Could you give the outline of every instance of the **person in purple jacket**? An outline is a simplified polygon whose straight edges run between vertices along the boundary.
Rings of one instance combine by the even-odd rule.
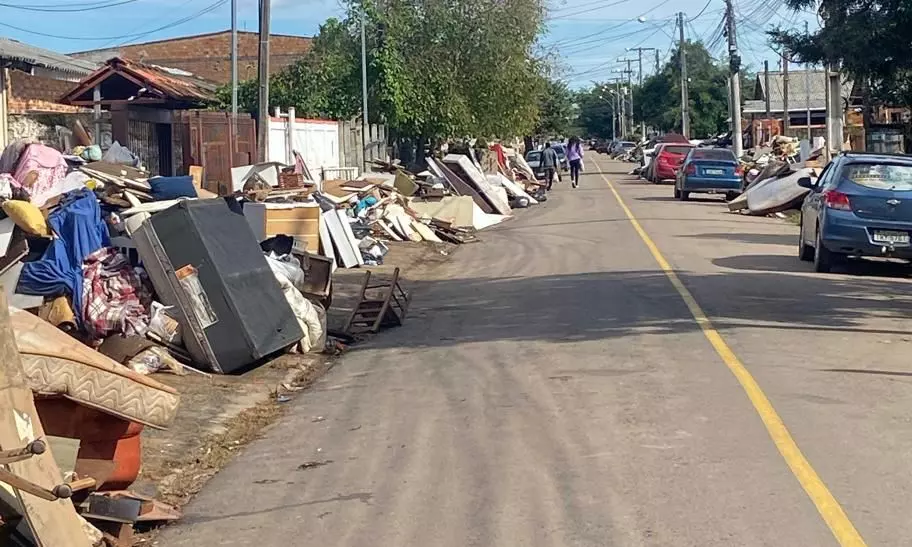
[[[568,146],[567,155],[569,162],[572,187],[576,189],[579,185],[579,178],[582,167],[583,152],[580,139],[575,136],[570,138]]]

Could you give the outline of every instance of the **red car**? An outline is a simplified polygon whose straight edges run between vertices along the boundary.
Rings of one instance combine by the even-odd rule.
[[[653,183],[659,183],[664,180],[672,180],[676,178],[676,171],[683,163],[687,155],[694,146],[690,144],[680,143],[675,143],[671,144],[664,144],[656,151],[655,166],[653,173]]]

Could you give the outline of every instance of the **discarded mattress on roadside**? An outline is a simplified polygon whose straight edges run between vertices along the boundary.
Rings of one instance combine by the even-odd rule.
[[[747,209],[750,215],[761,216],[795,208],[803,201],[809,190],[798,185],[800,178],[809,177],[814,181],[816,177],[816,170],[812,168],[802,168],[781,176],[775,176],[756,181],[749,186],[746,192],[728,204],[730,210],[737,211]]]

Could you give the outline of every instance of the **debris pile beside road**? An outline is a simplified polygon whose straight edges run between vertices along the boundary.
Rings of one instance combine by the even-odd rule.
[[[823,151],[819,149],[813,152],[807,160],[799,162],[799,140],[783,136],[775,136],[771,142],[768,150],[747,161],[742,158],[744,169],[744,189],[740,196],[728,202],[729,211],[744,211],[751,215],[762,216],[800,207],[809,189],[798,184],[799,179],[808,178],[815,182],[823,166],[820,161]]]
[[[373,161],[372,170],[352,180],[315,180],[299,153],[292,166],[271,162],[232,168],[229,195],[219,196],[203,189],[203,169],[193,166],[187,176],[151,176],[131,151],[115,142],[106,152],[86,142],[65,154],[41,144],[22,140],[10,144],[0,155],[0,279],[10,303],[13,329],[30,389],[43,395],[34,401],[46,433],[75,441],[76,451],[70,460],[57,463],[75,491],[72,506],[112,544],[127,545],[135,524],[174,520],[179,512],[129,490],[143,463],[140,436],[144,428],[168,429],[180,405],[180,389],[152,379],[154,373],[211,375],[247,372],[280,353],[335,352],[339,346],[327,327],[335,269],[382,265],[392,242],[462,244],[477,241],[476,232],[510,219],[516,210],[547,200],[543,186],[519,152],[501,145],[426,160],[429,169],[415,175],[396,162]],[[396,267],[390,279],[380,280],[367,271],[342,331],[332,333],[347,340],[404,323],[411,298]]]

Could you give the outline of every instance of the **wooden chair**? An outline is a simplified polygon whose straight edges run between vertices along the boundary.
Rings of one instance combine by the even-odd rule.
[[[376,333],[382,327],[400,326],[404,322],[410,301],[410,294],[399,285],[399,268],[395,268],[391,281],[370,285],[371,271],[367,271],[361,287],[356,304],[346,323],[344,331],[349,334],[356,334],[369,332]]]

